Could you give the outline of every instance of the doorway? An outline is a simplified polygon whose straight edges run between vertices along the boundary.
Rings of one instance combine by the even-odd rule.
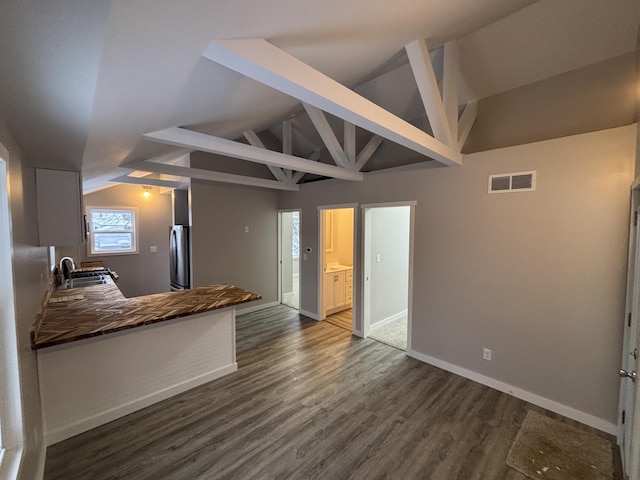
[[[363,335],[405,351],[410,344],[413,248],[413,223],[415,202],[411,203],[367,205],[363,206],[364,249],[363,254],[364,264],[363,281]]]
[[[640,330],[638,326],[640,311],[640,222],[638,218],[640,210],[640,180],[636,180],[632,193],[632,204],[630,229],[626,311],[628,315],[625,323],[624,334],[623,355],[620,373],[621,377],[618,432],[618,442],[620,448],[624,473],[631,480],[640,480],[640,380],[637,379],[640,338]]]
[[[353,332],[355,323],[353,286],[354,282],[355,232],[355,206],[332,206],[330,207],[319,207],[320,231],[320,252],[318,256],[320,264],[319,293],[319,319]]]
[[[280,211],[278,215],[278,286],[278,295],[280,303],[299,310],[300,306],[300,210],[294,210],[292,211]]]
[[[22,407],[20,393],[18,354],[12,256],[11,221],[10,217],[7,163],[0,157],[0,285],[4,286],[0,290],[0,476],[6,473],[8,478],[17,475],[23,444]],[[6,152],[0,144],[0,155],[4,156]]]

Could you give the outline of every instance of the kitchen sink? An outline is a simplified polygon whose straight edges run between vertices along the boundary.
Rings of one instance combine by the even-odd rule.
[[[94,276],[92,277],[72,278],[67,282],[61,285],[58,289],[82,288],[90,286],[101,285],[109,283],[105,276]]]

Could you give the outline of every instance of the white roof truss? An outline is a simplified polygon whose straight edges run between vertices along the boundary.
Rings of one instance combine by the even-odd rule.
[[[203,53],[204,57],[297,99],[304,103],[326,112],[380,136],[406,147],[446,165],[460,165],[462,157],[458,150],[426,133],[361,96],[263,39],[241,39],[239,40],[221,40],[210,43]]]
[[[144,170],[155,173],[159,173],[186,177],[210,181],[259,187],[273,189],[294,191],[299,189],[299,185],[272,180],[213,171],[157,162],[155,158],[144,161],[141,160],[130,162],[123,166],[140,170]]]
[[[460,152],[475,120],[477,109],[476,101],[469,103],[465,108],[462,117],[458,120],[458,87],[460,76],[459,66],[460,58],[460,50],[458,41],[451,41],[445,44],[444,49],[443,75],[442,82],[442,95],[438,85],[428,48],[425,40],[416,40],[405,46],[405,47],[424,107],[430,124],[436,138]]]
[[[230,140],[178,127],[170,128],[145,134],[144,138],[162,143],[231,157],[281,168],[309,173],[351,181],[361,181],[363,177],[361,173],[346,170],[346,169],[309,160]]]

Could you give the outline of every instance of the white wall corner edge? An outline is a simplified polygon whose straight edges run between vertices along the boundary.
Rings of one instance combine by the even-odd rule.
[[[511,385],[492,378],[424,354],[411,350],[407,350],[407,355],[420,361],[442,369],[502,392],[566,417],[615,436],[618,429],[616,425],[603,419],[573,408],[558,402]]]

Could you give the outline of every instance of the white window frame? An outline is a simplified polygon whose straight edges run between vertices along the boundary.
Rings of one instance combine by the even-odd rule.
[[[137,207],[113,207],[91,206],[86,206],[87,226],[87,255],[90,257],[96,257],[122,255],[130,255],[139,253],[138,231],[139,229],[139,213]],[[119,233],[124,232],[120,230],[93,232],[92,211],[111,211],[129,211],[133,212],[133,231],[128,233],[132,233],[132,244],[130,248],[126,250],[100,251],[95,251],[95,233]]]

